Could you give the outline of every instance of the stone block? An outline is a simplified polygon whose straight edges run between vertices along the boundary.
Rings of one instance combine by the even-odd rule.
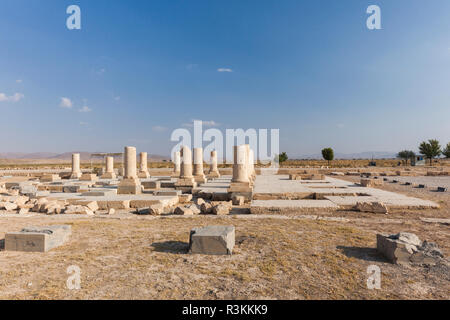
[[[374,201],[372,202],[357,202],[354,208],[356,210],[361,212],[365,212],[378,213],[386,214],[388,213],[388,209],[386,205],[385,204],[381,202]]]
[[[80,181],[84,181],[95,182],[99,179],[98,178],[96,174],[91,174],[85,173],[87,174],[83,174],[79,179]]]
[[[183,206],[176,207],[173,213],[176,215],[192,215],[194,214],[191,209],[188,208]]]
[[[142,181],[141,183],[144,187],[146,189],[160,189],[161,187],[161,182],[159,181]]]
[[[53,174],[47,174],[49,175],[45,175],[39,180],[42,182],[52,182],[61,181],[61,177],[59,175]]]
[[[189,252],[192,254],[224,255],[231,255],[235,242],[235,226],[209,226],[205,227],[192,229],[190,233],[189,248]]]
[[[141,194],[142,192],[142,187],[138,179],[124,179],[118,184],[117,194]]]
[[[232,208],[228,205],[224,204],[217,204],[219,205],[215,205],[212,209],[212,213],[216,215],[228,215],[231,209]]]
[[[21,232],[7,233],[5,237],[5,251],[11,251],[36,252],[46,252],[53,248],[57,247],[68,241],[71,234],[71,226],[67,225],[59,225],[61,226],[38,227],[23,228]]]
[[[191,201],[192,199],[192,194],[180,194],[182,195],[178,195],[179,199],[179,202],[182,203],[187,203]]]
[[[416,235],[411,233],[402,232],[394,235],[377,234],[377,250],[388,259],[392,263],[404,265],[410,263],[417,264],[434,265],[444,258],[443,254],[435,243],[424,241],[423,244]]]
[[[235,205],[240,206],[244,205],[245,201],[245,197],[236,195],[232,197],[232,204]]]

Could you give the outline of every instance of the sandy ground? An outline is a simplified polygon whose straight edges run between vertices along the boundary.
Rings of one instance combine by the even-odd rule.
[[[450,218],[450,193],[440,193],[389,183],[380,188],[438,202],[442,209],[397,211],[384,215],[346,211],[315,213],[321,220],[298,213],[287,216],[264,216],[244,215],[235,216],[151,217],[122,213],[112,216],[44,216],[24,217],[0,213],[0,239],[8,232],[17,231],[24,227],[63,224],[72,224],[72,236],[69,243],[45,253],[5,252],[0,240],[0,299],[446,299],[450,298],[450,271],[448,265],[441,264],[433,267],[392,265],[376,252],[376,232],[395,233],[403,231],[416,233],[421,239],[436,242],[446,257],[450,257],[450,224],[424,221],[420,218]],[[187,253],[190,228],[207,225],[232,225],[236,227],[236,245],[232,256],[191,255]],[[367,289],[367,268],[370,264],[381,267],[381,290]],[[75,265],[81,269],[81,290],[68,290],[66,283],[69,277],[66,268]],[[347,180],[356,182],[360,177],[343,177]]]
[[[125,214],[115,218],[74,218],[40,216],[25,218],[18,217],[2,219],[0,240],[6,232],[19,230],[23,227],[33,225],[72,224],[73,234],[70,242],[45,254],[0,251],[0,299],[269,299],[449,299],[450,276],[448,267],[402,267],[390,264],[375,251],[375,232],[389,232],[408,231],[417,233],[421,238],[438,242],[446,255],[450,254],[448,226],[421,222],[409,219],[363,218],[353,219],[348,222],[321,221],[289,217],[215,217],[205,216],[165,218],[141,217]],[[236,229],[236,247],[232,256],[215,256],[191,255],[187,253],[189,231],[192,227],[204,225],[234,225]],[[369,290],[366,285],[367,277],[367,267],[373,264],[380,266],[382,273],[381,290]],[[72,265],[79,266],[81,271],[81,290],[70,290],[66,288],[67,268]]]

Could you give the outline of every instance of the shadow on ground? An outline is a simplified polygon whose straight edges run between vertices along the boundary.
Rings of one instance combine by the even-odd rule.
[[[4,251],[5,249],[5,239],[0,239],[0,251]]]
[[[380,262],[388,262],[388,260],[383,257],[377,250],[376,248],[358,247],[354,247],[338,246],[336,247],[338,250],[342,250],[345,255],[350,258],[355,258],[367,261]]]
[[[162,242],[155,242],[150,245],[154,248],[154,251],[159,252],[169,253],[180,254],[184,254],[188,253],[189,245],[188,243],[179,241],[166,241]]]

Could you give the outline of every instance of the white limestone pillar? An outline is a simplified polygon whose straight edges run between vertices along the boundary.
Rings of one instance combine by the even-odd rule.
[[[188,179],[193,178],[192,158],[191,151],[188,147],[182,145],[181,150],[181,161],[180,178],[183,179]]]
[[[148,156],[147,152],[141,152],[140,155],[140,161],[139,178],[149,178],[148,165],[147,154]]]
[[[78,179],[81,177],[82,173],[80,167],[80,155],[79,153],[76,153],[72,154],[72,166],[71,179]]]
[[[136,147],[125,147],[124,156],[124,176],[122,180],[119,184],[117,194],[140,194],[142,191],[141,185],[139,179],[137,178],[136,157]]]
[[[124,162],[125,160],[124,167],[125,170],[124,175],[124,179],[132,179],[137,177],[136,162],[136,148],[134,147],[125,147]]]
[[[210,162],[211,162],[210,166],[209,177],[220,177],[220,174],[218,168],[218,164],[217,151],[213,150],[215,151],[211,151],[210,158]]]
[[[100,177],[103,179],[115,179],[116,177],[116,175],[114,171],[114,158],[111,156],[107,156],[105,159],[105,164],[106,168],[105,169],[105,173]]]
[[[233,172],[232,183],[249,183],[249,179],[247,171],[247,165],[248,161],[247,152],[247,148],[244,144],[239,146],[234,146],[234,157]]]

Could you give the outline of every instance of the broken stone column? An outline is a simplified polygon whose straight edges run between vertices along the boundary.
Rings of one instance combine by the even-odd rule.
[[[231,255],[235,242],[235,226],[208,226],[206,227],[192,229],[190,233],[189,250],[191,254],[226,255]]]
[[[193,174],[194,178],[197,183],[206,183],[207,180],[206,180],[203,167],[203,148],[195,148],[193,149],[194,155],[194,159]]]
[[[147,152],[141,152],[140,155],[140,167],[138,177],[141,178],[149,178],[150,176],[149,172],[148,171],[147,156]]]
[[[180,190],[187,192],[192,191],[192,188],[195,188],[197,185],[193,175],[192,159],[191,150],[185,146],[181,146],[181,161],[180,176],[175,185],[175,189]]]
[[[244,196],[247,201],[251,200],[252,196],[252,187],[249,179],[248,168],[248,159],[247,150],[249,150],[246,145],[241,145],[239,146],[234,146],[234,152],[233,175],[232,180],[228,192],[231,198],[234,196]]]
[[[125,147],[124,158],[124,176],[122,180],[119,184],[117,194],[140,194],[142,190],[140,182],[137,176],[136,163],[136,147]]]
[[[116,179],[116,175],[114,171],[114,158],[111,156],[109,156],[105,158],[105,173],[100,177],[103,179]]]
[[[210,178],[219,178],[220,176],[220,174],[218,168],[218,164],[217,151],[213,150],[215,151],[211,151],[210,158],[211,163],[210,166],[210,170],[208,176]]]
[[[174,170],[172,176],[178,177],[180,176],[181,164],[181,159],[180,152],[174,152],[174,160],[173,158],[174,166]]]
[[[79,179],[82,175],[82,173],[80,167],[80,155],[79,153],[75,153],[73,154],[72,155],[72,170],[71,174],[70,179]]]

